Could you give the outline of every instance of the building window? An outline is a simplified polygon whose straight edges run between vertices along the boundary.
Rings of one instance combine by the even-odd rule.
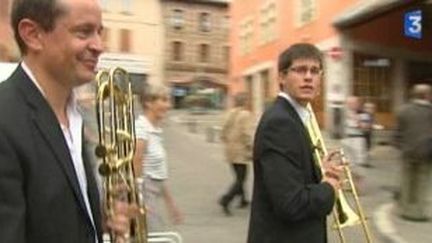
[[[130,52],[131,48],[131,31],[127,29],[121,29],[120,32],[120,51],[123,52]]]
[[[225,30],[229,29],[230,19],[228,15],[225,15],[225,17],[224,15],[222,19],[221,17],[221,27],[224,31]]]
[[[172,44],[172,60],[177,61],[182,61],[183,59],[183,43],[179,41],[174,41]]]
[[[222,59],[223,63],[229,64],[227,63],[229,63],[230,53],[230,47],[228,46],[224,46],[222,50],[223,60]]]
[[[253,23],[254,19],[250,17],[251,18],[247,18],[241,22],[239,29],[239,33],[240,51],[243,56],[244,55],[250,53],[252,49],[253,28]]]
[[[275,39],[276,37],[276,6],[274,2],[268,2],[261,8],[260,15],[260,42],[263,44],[267,43]]]
[[[356,54],[354,56],[354,69],[353,90],[353,94],[360,97],[365,101],[371,102],[375,104],[378,112],[390,112],[392,107],[392,94],[393,94],[391,82],[391,59],[368,55]]]
[[[208,13],[200,13],[199,18],[199,30],[203,32],[207,32],[210,31],[211,25],[210,18],[210,14]]]
[[[170,20],[171,22],[171,26],[175,29],[182,29],[182,28],[184,24],[183,10],[179,9],[175,9],[172,11],[172,15]]]
[[[209,61],[210,49],[209,45],[207,44],[200,44],[199,47],[199,61],[202,62],[207,62]]]
[[[302,26],[308,23],[309,23],[315,19],[317,14],[317,1],[315,0],[297,0],[297,2],[298,8],[297,6],[296,22],[298,26]]]

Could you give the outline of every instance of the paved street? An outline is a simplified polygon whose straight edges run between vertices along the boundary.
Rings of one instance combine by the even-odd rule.
[[[229,168],[224,161],[221,143],[210,143],[206,141],[206,127],[217,125],[220,117],[216,114],[198,116],[202,122],[198,123],[197,132],[190,132],[186,122],[188,118],[183,112],[173,111],[165,125],[165,142],[168,154],[170,169],[170,177],[169,184],[177,202],[185,216],[185,221],[182,225],[172,226],[172,230],[180,232],[183,237],[185,243],[205,243],[209,242],[234,243],[244,243],[246,239],[249,213],[247,209],[237,209],[233,206],[233,217],[225,217],[217,203],[218,197],[225,191],[232,178]],[[378,146],[373,150],[372,159],[373,168],[367,168],[368,177],[365,193],[360,198],[376,243],[394,242],[421,243],[432,242],[431,236],[427,233],[427,229],[431,227],[432,223],[418,223],[410,222],[400,219],[394,214],[392,192],[397,184],[399,163],[397,151],[388,146]],[[346,236],[349,243],[365,242],[360,233],[361,227],[355,227],[346,231]],[[328,140],[328,148],[334,147],[338,145],[337,141]],[[334,234],[330,234],[330,242],[339,242],[334,239]],[[249,193],[252,181],[249,175],[248,181]]]
[[[224,161],[220,143],[207,143],[202,132],[194,134],[189,132],[185,124],[168,121],[165,130],[167,148],[170,166],[170,185],[172,189],[179,206],[183,211],[185,215],[185,222],[178,229],[187,243],[214,242],[236,243],[245,242],[245,238],[247,230],[247,224],[248,210],[236,210],[233,217],[226,218],[222,213],[216,202],[218,197],[223,193],[231,179],[230,171],[227,165]]]

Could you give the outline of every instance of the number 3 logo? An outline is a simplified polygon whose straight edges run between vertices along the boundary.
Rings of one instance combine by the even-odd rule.
[[[404,35],[411,38],[420,39],[422,38],[422,14],[421,10],[414,10],[416,11],[412,11],[405,13],[404,20]]]
[[[409,16],[409,18],[411,25],[409,28],[410,32],[415,33],[420,33],[422,28],[421,21],[422,20],[421,16],[416,15],[414,16]]]

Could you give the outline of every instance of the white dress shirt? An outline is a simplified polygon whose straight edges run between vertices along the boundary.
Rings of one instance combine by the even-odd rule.
[[[83,197],[87,212],[94,228],[94,232],[96,233],[96,230],[87,192],[87,181],[82,154],[82,133],[83,119],[81,114],[79,111],[77,101],[75,97],[74,93],[72,93],[68,100],[67,109],[67,116],[69,124],[69,128],[60,123],[63,133],[64,137],[67,143],[68,147],[73,163],[73,164],[80,188]],[[32,72],[26,64],[22,61],[21,65],[24,71],[30,78],[45,98],[45,93],[40,85],[35,78]],[[96,234],[96,243],[98,242]]]
[[[304,125],[307,126],[311,115],[308,109],[305,107],[301,105],[291,97],[291,96],[284,92],[279,92],[278,95],[279,96],[286,99],[294,108],[300,117]]]

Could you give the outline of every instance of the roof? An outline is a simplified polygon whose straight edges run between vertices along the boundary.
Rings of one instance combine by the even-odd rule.
[[[369,0],[367,1],[360,1],[356,4],[335,18],[333,22],[333,25],[339,28],[347,27],[355,24],[360,23],[372,17],[379,15],[397,7],[407,4],[411,3],[414,1],[396,0]]]

